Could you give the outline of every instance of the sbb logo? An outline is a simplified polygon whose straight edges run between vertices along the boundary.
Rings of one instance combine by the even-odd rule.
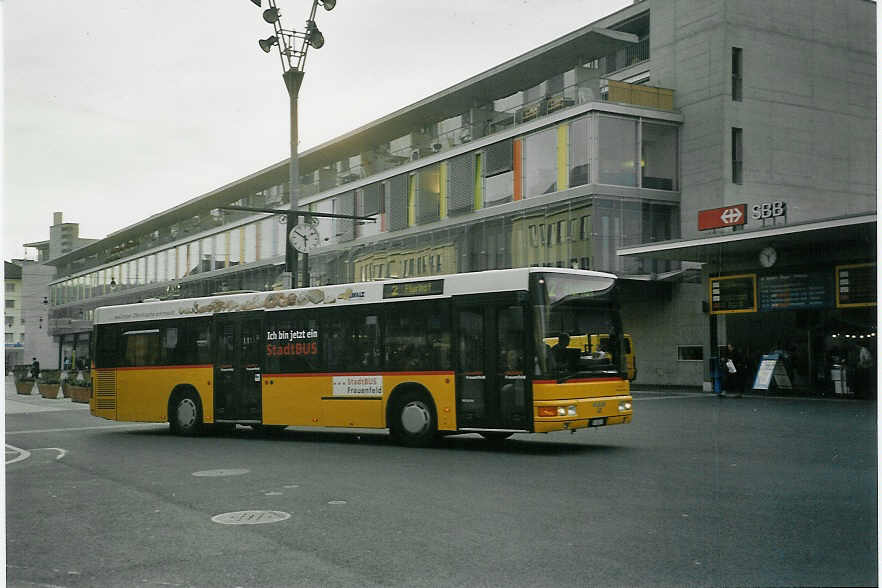
[[[762,220],[786,215],[786,204],[782,201],[775,201],[773,202],[769,202],[751,205],[751,215],[754,220]]]

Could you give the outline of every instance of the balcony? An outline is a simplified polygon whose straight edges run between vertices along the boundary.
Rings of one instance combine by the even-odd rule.
[[[627,104],[664,110],[673,110],[673,99],[674,91],[670,89],[627,83],[613,80],[607,80],[605,100],[611,102]]]

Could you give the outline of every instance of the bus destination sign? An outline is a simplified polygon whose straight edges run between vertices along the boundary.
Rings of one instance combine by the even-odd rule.
[[[709,279],[710,295],[710,314],[744,313],[749,312],[756,312],[757,308],[756,285],[756,275],[752,274],[731,276],[713,277]]]
[[[425,296],[438,295],[443,294],[443,279],[416,282],[389,284],[383,284],[383,299],[389,299],[405,297]]]

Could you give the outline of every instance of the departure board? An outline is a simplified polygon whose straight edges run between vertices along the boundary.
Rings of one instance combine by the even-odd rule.
[[[709,278],[710,298],[710,314],[719,314],[753,312],[757,311],[756,290],[756,274],[714,277]]]
[[[759,311],[765,311],[819,308],[833,307],[832,283],[829,277],[829,272],[803,272],[761,276],[758,283]]]
[[[835,270],[836,294],[836,307],[852,307],[875,306],[877,293],[876,280],[876,263],[865,263],[851,265],[837,266]]]

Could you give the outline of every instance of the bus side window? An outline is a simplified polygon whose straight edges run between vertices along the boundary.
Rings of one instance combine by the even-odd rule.
[[[145,329],[143,330],[133,330],[124,332],[122,344],[124,350],[123,355],[124,365],[136,367],[156,365],[159,359],[159,329]]]
[[[325,338],[324,353],[326,369],[330,371],[351,371],[348,361],[352,346],[348,321],[345,314],[336,309],[325,311],[325,318],[322,322]]]
[[[351,351],[351,369],[374,370],[379,370],[381,366],[380,339],[380,326],[379,315],[375,312],[365,313],[354,313],[351,317],[352,340]]]
[[[193,334],[194,336],[196,363],[201,364],[206,364],[211,363],[211,346],[210,327],[208,321],[204,321],[195,327]]]
[[[117,341],[122,327],[115,325],[98,325],[97,343],[95,353],[95,361],[96,367],[103,368],[116,367],[121,364],[120,349]]]
[[[429,315],[427,331],[428,335],[429,369],[441,369],[446,370],[451,369],[451,338],[450,319],[447,304],[432,301],[432,311]]]
[[[523,364],[523,350],[524,324],[523,309],[517,305],[498,310],[498,366],[500,371],[511,373],[522,373],[524,369]]]
[[[425,313],[421,312],[420,303],[403,302],[390,305],[386,319],[385,332],[386,368],[393,371],[398,371],[421,369],[427,361],[426,354],[426,338],[427,330]]]

